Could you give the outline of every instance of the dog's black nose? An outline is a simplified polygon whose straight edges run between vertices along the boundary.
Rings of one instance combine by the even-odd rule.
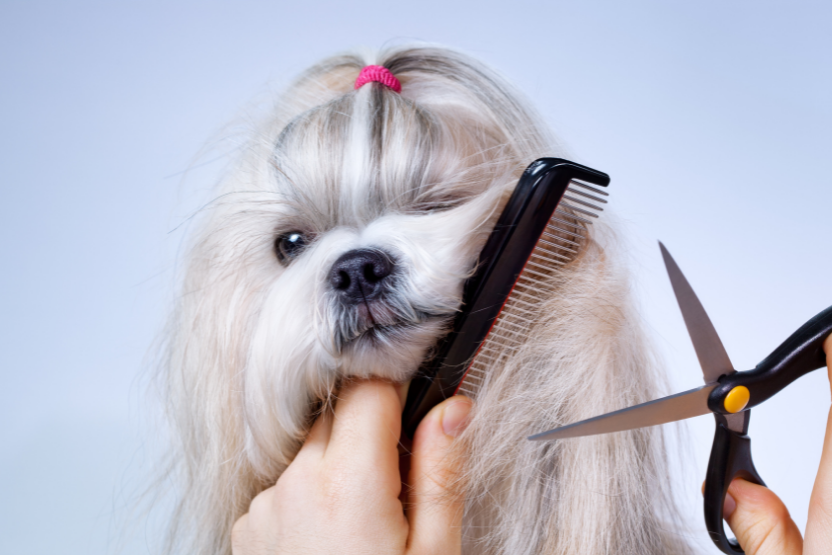
[[[348,252],[341,256],[334,264],[330,273],[330,284],[339,294],[343,302],[350,304],[356,304],[365,300],[370,300],[379,296],[384,287],[384,280],[392,273],[394,266],[393,260],[381,250],[357,249]]]

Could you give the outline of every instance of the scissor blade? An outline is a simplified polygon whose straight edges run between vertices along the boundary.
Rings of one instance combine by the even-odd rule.
[[[700,301],[678,266],[664,245],[659,241],[660,248],[672,286],[704,375],[704,381],[708,383],[716,381],[720,376],[733,372],[734,368],[726,351],[713,325]]]
[[[603,415],[527,437],[533,441],[570,438],[622,431],[672,422],[710,413],[707,402],[710,393],[718,383],[710,383],[701,387]]]

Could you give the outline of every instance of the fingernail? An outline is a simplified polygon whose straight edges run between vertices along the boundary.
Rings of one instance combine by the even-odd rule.
[[[465,428],[467,424],[467,418],[472,406],[471,401],[464,397],[452,401],[445,407],[442,417],[442,426],[445,434],[452,437],[457,437]]]
[[[732,515],[736,508],[736,502],[730,493],[726,492],[723,508],[723,518],[728,519]]]

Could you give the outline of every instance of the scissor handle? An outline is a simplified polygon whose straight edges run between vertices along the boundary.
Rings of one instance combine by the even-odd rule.
[[[828,307],[813,317],[796,331],[751,371],[736,372],[719,377],[719,385],[712,390],[708,400],[709,408],[716,413],[726,413],[725,399],[737,386],[744,386],[749,392],[750,397],[746,407],[751,408],[767,400],[800,377],[812,371],[826,366],[826,355],[823,349],[823,345],[826,339],[832,332],[832,307]]]
[[[724,529],[723,514],[724,501],[731,481],[738,477],[759,485],[766,486],[757,472],[751,456],[750,438],[745,434],[729,430],[725,416],[716,413],[716,430],[707,473],[704,495],[704,507],[706,526],[712,540],[721,551],[729,555],[742,555],[744,551],[736,540],[727,536]]]

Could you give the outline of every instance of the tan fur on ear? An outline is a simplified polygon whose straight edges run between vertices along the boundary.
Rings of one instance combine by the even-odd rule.
[[[343,378],[374,376],[401,382],[412,376],[461,303],[462,286],[501,208],[523,169],[536,157],[564,155],[529,104],[504,79],[466,55],[438,47],[409,47],[329,58],[309,69],[279,98],[273,111],[256,126],[240,160],[221,184],[194,238],[185,265],[181,294],[170,322],[162,381],[175,437],[167,479],[179,483],[180,501],[171,525],[167,553],[230,555],[230,529],[257,493],[274,483],[298,451],[315,411],[325,406]],[[489,374],[463,439],[469,462],[460,473],[457,492],[466,496],[464,551],[471,554],[685,554],[688,548],[667,530],[676,511],[663,484],[668,484],[661,430],[645,430],[553,443],[529,443],[528,434],[652,398],[658,394],[656,367],[630,299],[630,285],[612,231],[600,223],[576,260],[550,276],[552,293],[541,308],[528,340]],[[361,248],[382,249],[394,259],[397,270],[388,295],[376,309],[385,326],[368,339],[355,314],[338,305],[325,276],[342,253]],[[372,83],[353,91],[358,70],[371,63],[388,67],[402,83],[401,95]],[[277,260],[274,241],[287,232],[303,233],[309,243],[291,264]]]

